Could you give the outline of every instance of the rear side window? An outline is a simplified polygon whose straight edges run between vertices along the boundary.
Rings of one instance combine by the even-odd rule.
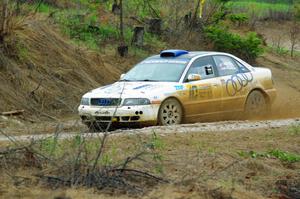
[[[214,62],[212,57],[211,56],[207,56],[205,57],[201,57],[197,59],[192,63],[191,68],[190,68],[186,77],[188,77],[189,74],[199,74],[201,77],[201,79],[206,79],[215,77],[214,66]]]
[[[251,71],[239,62],[240,61],[235,60],[235,62],[238,66],[241,73],[246,73]]]
[[[227,56],[214,56],[214,58],[218,72],[220,76],[224,76],[231,75],[239,73],[239,68],[238,66],[233,59]]]

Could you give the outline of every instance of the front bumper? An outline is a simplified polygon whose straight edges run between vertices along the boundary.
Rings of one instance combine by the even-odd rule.
[[[104,123],[107,122],[130,123],[146,123],[150,122],[152,123],[157,121],[157,119],[159,108],[159,104],[155,104],[151,105],[128,106],[113,107],[109,107],[89,106],[81,105],[78,107],[78,111],[83,123],[102,122]]]

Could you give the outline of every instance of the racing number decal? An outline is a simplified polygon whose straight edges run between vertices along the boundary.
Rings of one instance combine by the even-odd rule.
[[[194,85],[190,87],[189,94],[189,98],[192,99],[196,99],[198,94],[197,93],[197,86]]]

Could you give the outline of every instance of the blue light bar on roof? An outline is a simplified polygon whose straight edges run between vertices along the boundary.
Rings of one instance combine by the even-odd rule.
[[[162,52],[161,50],[160,57],[177,57],[181,55],[188,54],[189,52],[185,50],[163,50]]]

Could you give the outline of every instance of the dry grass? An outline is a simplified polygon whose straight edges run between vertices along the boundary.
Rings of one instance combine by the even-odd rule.
[[[246,131],[240,132],[236,131],[225,133],[190,133],[186,134],[182,133],[164,134],[159,135],[159,140],[161,146],[159,152],[162,158],[161,167],[163,177],[172,180],[170,184],[162,185],[158,186],[145,194],[142,198],[258,198],[277,197],[282,196],[280,187],[275,183],[281,180],[293,180],[299,183],[300,178],[299,174],[300,168],[300,162],[293,163],[285,162],[273,157],[260,157],[252,158],[249,156],[242,156],[240,152],[246,152],[253,151],[261,153],[276,149],[300,155],[300,138],[298,134],[293,134],[286,128],[281,128],[277,129],[262,129],[254,132]],[[80,198],[117,198],[114,194],[90,189],[64,188],[56,190],[48,190],[29,175],[35,172],[31,169],[22,168],[16,175],[29,176],[30,181],[12,186],[12,181],[6,174],[2,172],[1,179],[0,194],[6,198],[13,198],[17,197],[28,198],[52,198],[55,196],[65,196],[73,199]],[[149,135],[127,135],[110,137],[105,150],[108,154],[117,149],[117,153],[113,157],[115,161],[123,158],[134,151],[142,143],[148,143]],[[116,195],[120,198],[128,198],[128,195]]]

